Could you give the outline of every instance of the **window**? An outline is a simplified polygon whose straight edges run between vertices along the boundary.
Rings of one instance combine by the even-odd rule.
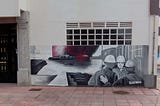
[[[74,39],[78,39],[79,41],[80,37],[81,36],[74,36]]]
[[[103,35],[103,39],[109,39],[109,35]]]
[[[74,34],[80,34],[80,30],[74,30]]]
[[[67,45],[131,45],[132,43],[132,22],[86,22],[88,23],[82,22],[78,23],[78,22],[76,23],[67,23],[66,26]]]
[[[72,30],[67,30],[67,34],[72,34]]]
[[[81,32],[81,34],[87,34],[87,30],[86,29],[82,29]]]
[[[105,45],[109,45],[109,41],[103,41],[104,46]]]
[[[109,34],[109,29],[103,29],[103,33],[105,34]]]
[[[74,45],[80,45],[80,41],[74,41]]]
[[[94,29],[89,29],[89,34],[94,34]]]
[[[87,45],[87,41],[83,41],[82,40],[81,45]]]
[[[100,29],[96,29],[96,34],[102,34],[102,30]]]
[[[92,40],[90,39],[94,40],[94,35],[89,35],[89,40]]]
[[[87,35],[81,35],[81,39],[83,39],[87,40]]]
[[[94,45],[94,41],[89,41],[89,45]]]

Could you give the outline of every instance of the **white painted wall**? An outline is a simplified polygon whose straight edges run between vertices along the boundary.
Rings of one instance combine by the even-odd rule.
[[[18,0],[0,0],[0,17],[10,17],[19,16],[19,11]]]
[[[0,17],[15,17],[20,16],[20,10],[27,11],[28,9],[28,3],[29,5],[28,0],[0,0]]]
[[[158,36],[158,44],[160,47],[160,36]]]
[[[18,0],[19,2],[19,8],[24,11],[27,11],[28,9],[28,4],[29,0]]]
[[[149,12],[149,0],[30,0],[30,12],[31,16],[30,29],[30,44],[33,45],[54,45],[52,44],[61,45],[65,45],[66,43],[65,30],[65,26],[66,22],[70,22],[74,21],[79,22],[85,22],[90,21],[88,22],[105,21],[132,21],[133,23],[133,45],[148,45],[149,43],[149,28],[150,30],[149,23],[150,19]]]

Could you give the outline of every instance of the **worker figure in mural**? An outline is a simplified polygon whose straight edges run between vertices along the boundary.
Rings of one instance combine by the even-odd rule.
[[[105,57],[104,61],[104,65],[105,65],[102,69],[102,70],[97,71],[90,79],[88,82],[88,85],[91,86],[111,86],[114,80],[113,79],[114,77],[113,76],[114,74],[112,70],[116,63],[115,58],[113,55],[109,55]]]
[[[126,77],[128,80],[128,84],[131,85],[141,85],[142,83],[142,78],[137,75],[135,71],[136,69],[135,62],[132,60],[128,60],[125,65],[125,67],[128,73]]]
[[[127,71],[125,67],[125,60],[124,56],[120,56],[122,55],[119,56],[116,58],[117,66],[112,69],[112,70],[114,74],[113,76],[114,78],[113,77],[114,83],[113,82],[112,86],[123,86],[127,85],[128,81],[129,80],[125,80],[127,75]]]

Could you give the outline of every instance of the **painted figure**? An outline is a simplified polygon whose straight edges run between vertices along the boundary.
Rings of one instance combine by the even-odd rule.
[[[135,62],[132,60],[128,60],[125,65],[126,69],[128,73],[126,77],[128,80],[128,84],[131,85],[138,85],[142,84],[142,78],[141,78],[137,75],[135,71],[136,67],[135,66]]]
[[[113,74],[112,69],[115,65],[116,61],[115,62],[115,57],[113,55],[109,55],[105,57],[104,61],[104,65],[105,65],[102,69],[102,70],[97,71],[90,79],[88,83],[89,86],[111,86],[113,82],[113,78],[114,72]]]
[[[127,72],[125,68],[125,60],[124,56],[120,56],[122,55],[118,56],[116,60],[117,64],[117,65],[114,69],[113,67],[114,76],[113,80],[114,78],[114,84],[113,82],[112,86],[122,85],[126,85],[126,83],[124,79],[127,75]]]

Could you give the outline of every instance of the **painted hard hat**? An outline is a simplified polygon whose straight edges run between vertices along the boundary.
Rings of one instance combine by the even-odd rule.
[[[125,62],[125,60],[124,56],[118,56],[116,61],[119,62]]]
[[[107,55],[104,60],[104,62],[111,63],[115,63],[116,61],[115,62],[115,57],[112,55]]]
[[[133,60],[128,60],[125,65],[127,67],[135,67],[135,64]]]

